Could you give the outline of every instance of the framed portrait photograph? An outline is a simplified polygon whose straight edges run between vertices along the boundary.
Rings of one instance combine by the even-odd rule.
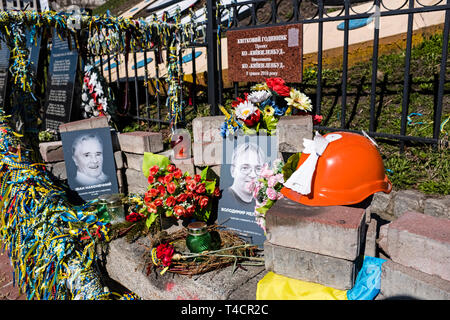
[[[265,240],[264,230],[257,224],[254,213],[256,203],[252,193],[247,186],[257,180],[265,163],[271,166],[273,161],[277,159],[278,145],[278,141],[276,136],[238,136],[228,136],[223,142],[223,156],[220,177],[220,188],[222,192],[222,196],[219,200],[218,209],[217,224],[225,226],[235,232],[246,241],[262,247]]]
[[[99,128],[67,132],[62,132],[61,137],[69,187],[79,195],[84,200],[92,200],[103,194],[118,193],[118,186],[110,130],[109,126],[103,128]]]

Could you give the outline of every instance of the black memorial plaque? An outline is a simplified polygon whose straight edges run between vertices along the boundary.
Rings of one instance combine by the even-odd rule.
[[[71,49],[66,38],[60,39],[55,31],[53,34],[51,54],[49,68],[49,83],[46,104],[46,129],[51,129],[59,132],[59,124],[70,122],[74,89],[78,59],[78,52],[73,38],[70,39],[71,43]]]
[[[10,52],[8,47],[5,42],[1,41],[0,46],[1,44],[0,55],[0,106],[4,108],[6,92],[7,88],[8,74],[9,64]]]

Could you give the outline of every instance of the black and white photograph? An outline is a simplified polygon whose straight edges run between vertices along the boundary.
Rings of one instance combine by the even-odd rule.
[[[109,127],[105,128],[101,128],[68,132],[62,132],[61,135],[69,185],[72,190],[76,191],[83,200],[90,200],[96,198],[102,194],[118,193],[118,187],[110,131]]]
[[[250,184],[256,182],[265,163],[271,164],[277,157],[277,136],[228,136],[223,143],[223,159],[221,170],[220,188],[223,194],[219,200],[218,217],[218,223],[223,225],[239,234],[243,239],[257,245],[262,246],[265,238],[263,229],[256,223],[254,211],[256,203],[252,192],[249,188]]]

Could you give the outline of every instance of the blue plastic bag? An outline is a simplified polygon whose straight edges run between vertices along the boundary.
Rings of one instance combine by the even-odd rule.
[[[365,255],[362,268],[358,274],[355,284],[353,288],[347,291],[347,300],[373,300],[378,294],[380,290],[381,286],[381,270],[382,264],[387,260],[368,256]]]

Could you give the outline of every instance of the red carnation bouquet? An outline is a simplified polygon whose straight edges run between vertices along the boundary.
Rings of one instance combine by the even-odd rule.
[[[144,155],[143,169],[149,183],[148,190],[144,196],[144,202],[148,211],[146,223],[149,228],[159,215],[164,215],[168,217],[174,216],[176,219],[193,217],[198,220],[207,221],[210,215],[212,206],[212,200],[220,195],[220,190],[216,183],[216,179],[208,179],[208,166],[199,174],[192,176],[187,172],[184,173],[173,164],[171,164],[168,158],[163,156],[150,153]]]

